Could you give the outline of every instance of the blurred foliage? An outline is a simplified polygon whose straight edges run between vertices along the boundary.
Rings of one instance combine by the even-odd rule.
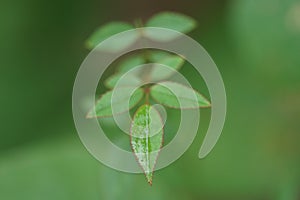
[[[300,198],[300,148],[299,142],[300,96],[300,79],[299,40],[300,34],[299,1],[266,0],[206,1],[192,2],[174,1],[166,3],[161,2],[117,1],[106,2],[88,1],[39,1],[35,0],[21,1],[13,1],[3,0],[0,7],[1,30],[0,35],[0,88],[2,92],[1,100],[0,179],[0,199],[10,200],[21,199],[40,200],[95,199],[261,199],[296,200]],[[204,46],[216,62],[224,78],[228,100],[228,112],[226,124],[222,136],[211,154],[202,161],[196,157],[209,122],[210,110],[201,111],[201,124],[199,133],[189,150],[178,160],[170,166],[155,173],[154,178],[155,184],[151,187],[145,182],[143,175],[135,175],[117,172],[104,166],[91,157],[80,142],[72,122],[71,105],[71,95],[73,82],[78,69],[87,52],[82,45],[89,34],[96,27],[114,19],[133,19],[137,17],[149,17],[155,11],[164,9],[175,10],[193,16],[199,23],[199,28],[191,35]],[[201,76],[187,63],[182,67],[182,72],[196,89],[209,96]],[[168,111],[168,124],[174,124],[165,128],[170,132],[176,131],[176,111]],[[117,137],[117,131],[111,126],[104,127],[111,131],[110,139],[119,145],[126,136]],[[169,142],[173,135],[164,135]]]

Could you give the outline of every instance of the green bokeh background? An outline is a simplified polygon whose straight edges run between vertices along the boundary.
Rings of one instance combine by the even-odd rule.
[[[179,199],[255,199],[296,200],[300,199],[300,16],[300,0],[206,0],[192,1],[168,0],[164,1],[128,0],[97,1],[39,0],[0,0],[0,89],[1,93],[0,132],[0,200],[61,200],[102,199],[106,200],[123,199]],[[189,150],[178,160],[170,166],[155,173],[152,187],[147,184],[143,175],[135,175],[118,172],[105,166],[94,159],[81,144],[73,123],[71,108],[72,87],[79,66],[88,53],[83,44],[88,36],[101,24],[114,20],[132,21],[136,18],[146,19],[156,12],[165,10],[176,11],[192,16],[199,22],[199,26],[190,35],[202,44],[214,59],[224,79],[228,100],[228,110],[226,122],[222,136],[211,154],[203,160],[197,159],[198,151],[209,122],[210,111],[206,108],[201,114],[202,120],[198,135]],[[190,66],[186,65],[181,72],[192,82],[195,88],[208,96],[205,85]],[[174,129],[172,123],[167,127],[170,133]],[[114,135],[117,131],[112,127],[109,131]],[[101,87],[99,92],[105,91]]]

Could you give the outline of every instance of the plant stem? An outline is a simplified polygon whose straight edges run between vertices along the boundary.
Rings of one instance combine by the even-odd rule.
[[[142,80],[144,80],[144,82],[148,84],[151,80],[149,79],[151,78],[150,75],[152,70],[152,66],[148,66],[148,67],[144,69],[141,73]],[[145,49],[143,51],[143,58],[146,64],[147,63],[151,63],[151,60],[149,58],[149,50]],[[134,24],[136,28],[140,28],[144,27],[144,25],[142,19],[138,19],[134,21]],[[149,86],[145,86],[144,90],[146,95],[145,100],[146,104],[149,104],[149,94],[150,90]],[[143,35],[143,33],[140,34]]]

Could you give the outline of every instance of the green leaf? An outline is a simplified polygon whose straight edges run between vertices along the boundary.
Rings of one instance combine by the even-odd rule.
[[[186,33],[192,30],[196,27],[196,21],[190,17],[189,17],[185,15],[173,12],[162,12],[150,18],[146,25],[148,27],[159,27],[171,29],[175,30],[179,32]]]
[[[104,117],[109,117],[113,115],[112,105],[115,108],[113,109],[118,111],[114,114],[119,114],[124,112],[127,111],[133,107],[138,104],[138,102],[142,99],[144,92],[141,88],[136,89],[131,95],[131,91],[133,91],[134,87],[125,87],[121,88],[117,88],[102,95],[98,101],[96,103],[94,108],[87,114],[87,118]],[[112,97],[114,91],[116,94],[115,98],[113,100]]]
[[[140,84],[141,83],[141,79],[139,78],[134,74],[126,74],[126,76],[123,74],[118,73],[111,76],[106,80],[105,81],[104,83],[107,88],[113,89],[117,84],[120,79],[122,81],[119,83],[119,87],[130,86],[136,86]]]
[[[196,26],[196,21],[190,17],[186,16],[182,14],[171,12],[163,12],[156,15],[149,19],[149,20],[146,24],[147,27],[158,27],[170,29],[183,33],[187,33],[194,29]],[[154,39],[160,41],[167,41],[175,39],[178,35],[176,34],[159,34],[159,31],[153,31],[155,32],[150,31],[145,34],[152,39]]]
[[[108,38],[116,34],[129,30],[134,29],[134,26],[130,24],[122,22],[111,22],[97,29],[89,38],[86,42],[86,46],[88,49],[92,49],[96,47],[99,44]],[[103,43],[101,46],[101,50],[105,50],[111,52],[115,52],[128,47],[133,44],[136,40],[137,38],[137,34],[132,34],[134,35],[129,35],[124,38],[125,37],[114,39],[116,40],[112,40],[108,43]]]
[[[208,107],[211,105],[209,101],[204,97],[196,91],[191,88],[188,87],[174,82],[162,82],[151,87],[150,90],[151,97],[156,101],[161,104],[172,108],[181,109],[197,108],[202,107]]]
[[[119,67],[118,72],[121,73],[125,73],[136,67],[145,63],[143,56],[139,54],[132,56],[128,58],[127,58],[119,64]]]
[[[182,57],[175,55],[169,55],[158,61],[156,62],[160,65],[154,65],[151,71],[151,75],[150,76],[152,81],[155,81],[164,80],[172,75],[174,72],[179,70],[183,65],[185,61]],[[161,66],[162,65],[164,66]]]
[[[158,154],[162,146],[163,142],[163,124],[159,112],[149,105],[145,104],[140,107],[135,114],[131,127],[131,143],[132,149],[136,157],[139,164],[143,170],[149,184],[152,184],[153,173]]]
[[[163,59],[172,55],[174,55],[170,53],[165,51],[157,50],[153,50],[149,52],[149,60],[153,62],[157,62]]]
[[[139,54],[137,54],[125,59],[117,65],[119,66],[117,73],[111,76],[104,82],[105,86],[111,89],[115,87],[117,83],[122,77],[125,73],[145,63],[143,56]],[[140,71],[138,69],[135,71],[129,73],[131,74],[126,74],[126,76],[124,76],[121,83],[119,83],[123,86],[135,86],[141,83],[141,80],[138,75],[139,75]]]
[[[150,62],[157,63],[159,65],[153,65],[151,71],[149,75],[151,81],[160,81],[170,77],[175,71],[180,69],[184,63],[184,59],[180,56],[163,51],[154,51],[153,53],[151,50],[148,54]],[[145,60],[141,54],[137,54],[126,59],[119,64],[119,68],[116,74],[114,74],[107,79],[104,83],[107,88],[113,89],[116,85],[118,81],[122,78],[122,83],[121,81],[120,86],[135,86],[139,85],[142,81],[140,77],[143,71],[139,69],[136,69],[128,74],[126,76],[122,77],[125,73],[141,65],[145,64]]]

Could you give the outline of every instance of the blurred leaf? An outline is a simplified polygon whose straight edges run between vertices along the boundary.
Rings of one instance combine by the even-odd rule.
[[[196,27],[196,21],[190,17],[187,16],[182,14],[171,12],[162,12],[150,18],[146,25],[148,27],[160,27],[165,28],[172,29],[179,32],[186,33],[187,33],[192,30]]]
[[[152,184],[153,172],[158,155],[158,154],[163,142],[163,127],[162,120],[158,112],[154,108],[149,105],[145,104],[140,107],[135,114],[131,127],[131,145],[138,162],[142,168],[149,184]]]
[[[147,27],[157,27],[170,29],[183,33],[187,33],[194,29],[196,26],[196,21],[190,17],[186,16],[182,14],[171,12],[163,12],[156,15],[149,19],[149,20],[146,24]],[[176,34],[170,33],[166,34],[163,31],[161,35],[159,29],[158,31],[151,32],[153,31],[146,32],[146,35],[152,39],[154,39],[160,41],[169,41],[174,39],[179,36]]]
[[[131,95],[131,91],[135,88],[129,87],[124,87],[122,88],[117,88],[102,95],[101,97],[96,103],[95,107],[88,113],[87,118],[103,117],[107,117],[112,116],[113,112],[112,109],[112,105],[116,111],[117,109],[117,114],[124,112],[133,107],[142,99],[144,92],[141,88],[136,89]],[[116,98],[112,99],[113,91],[117,94]]]
[[[169,77],[176,71],[177,71],[181,68],[184,63],[185,60],[179,56],[175,55],[169,55],[160,60],[157,61],[158,64],[161,64],[159,65],[154,65],[151,71],[151,75],[150,76],[152,81],[155,81],[164,80]],[[163,67],[164,65],[166,67]],[[163,66],[161,66],[162,64]],[[166,68],[167,67],[169,68]]]
[[[139,54],[132,56],[126,59],[119,64],[119,68],[118,72],[121,73],[125,73],[136,67],[145,63],[143,56]]]
[[[179,56],[175,55],[162,51],[152,51],[147,55],[150,57],[150,61],[155,63],[162,64],[160,65],[153,65],[151,71],[149,75],[151,81],[164,80],[169,77],[174,73],[174,70],[179,70],[184,63],[184,59]],[[141,83],[142,80],[140,78],[143,71],[138,69],[130,72],[130,74],[126,74],[126,76],[122,77],[125,73],[145,63],[145,61],[141,54],[135,55],[127,59],[120,63],[118,73],[111,76],[105,81],[105,86],[111,89],[115,87],[118,81],[122,78],[121,86],[135,86]],[[167,66],[171,69],[166,69]],[[160,66],[164,65],[165,67]]]
[[[172,108],[182,109],[195,108],[204,107],[208,107],[210,106],[210,102],[204,97],[196,91],[186,86],[173,82],[162,82],[162,83],[152,86],[150,90],[150,93],[154,100],[155,100],[159,103]]]
[[[143,56],[140,54],[136,54],[138,55],[133,55],[119,63],[118,68],[119,66],[117,73],[109,77],[105,82],[105,86],[111,89],[115,87],[117,83],[122,77],[125,73],[145,63]],[[119,83],[123,86],[134,86],[138,85],[141,81],[141,80],[138,76],[140,72],[140,70],[136,69],[133,71],[129,73],[131,74],[126,74],[126,76],[124,76],[121,83]]]
[[[108,38],[116,34],[129,30],[134,29],[133,25],[127,23],[121,22],[111,22],[98,28],[89,38],[86,42],[86,47],[90,49],[94,48],[99,44],[104,41]],[[115,52],[126,48],[132,44],[134,43],[137,38],[137,34],[131,35],[126,35],[126,37],[118,38],[114,40],[110,40],[110,42],[108,43],[103,43],[101,46],[101,50],[105,50],[111,52]]]
[[[123,81],[119,83],[120,85],[118,86],[136,86],[140,84],[141,83],[141,79],[140,79],[134,74],[128,74],[124,76],[124,74],[115,74],[111,76],[104,82],[105,86],[111,89],[113,89],[115,87],[119,80],[121,80]]]
[[[153,62],[156,62],[172,55],[174,55],[170,53],[165,51],[157,50],[153,50],[155,51],[151,51],[149,54],[149,60]]]

